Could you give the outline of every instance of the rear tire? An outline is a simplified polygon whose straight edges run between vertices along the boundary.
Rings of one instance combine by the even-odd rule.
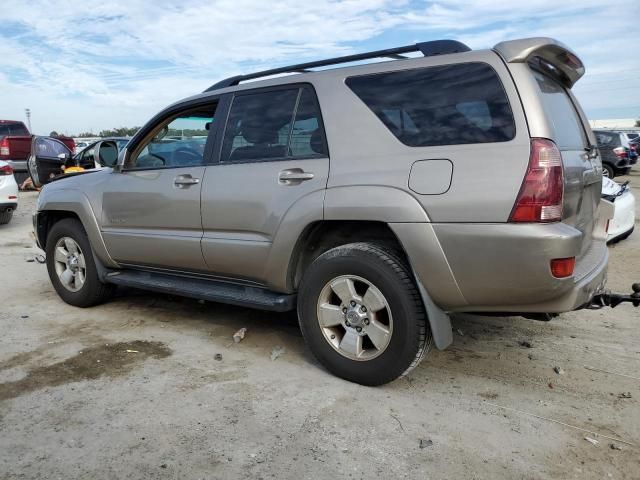
[[[5,210],[1,212],[0,213],[0,225],[9,223],[12,218],[13,214],[13,210]]]
[[[317,257],[306,270],[299,290],[298,313],[301,330],[308,346],[319,362],[335,375],[350,381],[370,386],[385,384],[407,373],[417,365],[433,344],[423,303],[414,281],[412,273],[406,262],[390,249],[380,245],[367,243],[353,243],[334,248]]]
[[[68,304],[79,307],[89,307],[102,303],[111,297],[115,289],[114,285],[102,283],[99,278],[90,242],[82,225],[78,219],[67,218],[55,223],[47,236],[46,249],[46,263],[50,279],[58,295]]]
[[[603,170],[603,176],[613,179],[615,176],[615,172],[613,167],[607,164],[603,164],[602,166]]]

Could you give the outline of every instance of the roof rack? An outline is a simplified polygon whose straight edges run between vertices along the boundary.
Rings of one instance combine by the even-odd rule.
[[[310,68],[314,68],[353,62],[376,58],[406,59],[402,54],[413,52],[421,52],[425,57],[446,54],[466,52],[471,50],[467,45],[455,40],[435,40],[406,46],[339,57],[317,61],[298,64],[242,75],[233,76],[220,81],[205,90],[207,92],[223,88],[237,85],[241,82],[253,79],[270,76],[283,73],[308,73]]]

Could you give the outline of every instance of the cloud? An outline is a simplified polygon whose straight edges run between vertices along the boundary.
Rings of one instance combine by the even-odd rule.
[[[575,89],[588,112],[640,110],[634,88],[640,87],[632,69],[638,70],[637,54],[630,49],[640,38],[633,28],[622,29],[625,13],[634,10],[634,1],[620,0],[605,3],[591,0],[561,3],[548,0],[530,0],[525,3],[471,0],[467,1],[318,0],[303,3],[291,0],[272,2],[253,0],[185,0],[178,5],[168,0],[149,2],[130,0],[68,0],[32,1],[4,0],[0,32],[0,56],[3,65],[0,88],[4,114],[21,119],[25,107],[32,109],[34,130],[42,134],[54,129],[68,132],[140,124],[168,103],[198,92],[225,76],[301,61],[414,42],[418,39],[458,38],[477,48],[485,48],[505,39],[539,35],[555,36],[574,48],[587,64],[589,74]]]

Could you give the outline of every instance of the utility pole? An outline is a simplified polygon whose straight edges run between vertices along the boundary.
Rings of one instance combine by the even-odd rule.
[[[25,111],[29,132],[32,132],[31,123],[31,110],[28,108],[26,108]]]

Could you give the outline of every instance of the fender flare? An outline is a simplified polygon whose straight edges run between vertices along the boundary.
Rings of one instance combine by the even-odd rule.
[[[50,211],[58,211],[74,213],[78,217],[86,232],[95,255],[105,267],[119,268],[118,263],[113,260],[109,254],[100,231],[100,227],[89,200],[84,193],[74,189],[58,189],[48,192],[44,189],[41,193],[41,198],[38,203],[38,214]]]

